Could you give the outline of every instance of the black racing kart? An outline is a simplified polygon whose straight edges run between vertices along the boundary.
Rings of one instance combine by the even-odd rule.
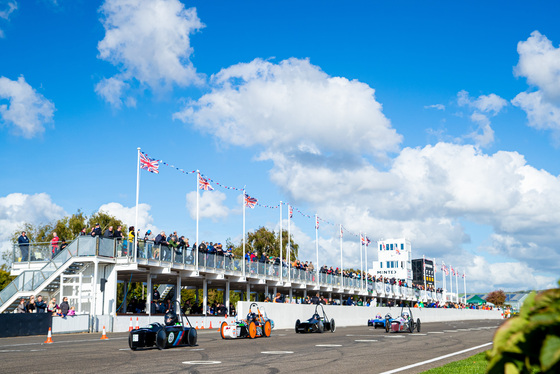
[[[335,332],[336,327],[334,319],[329,320],[321,303],[315,306],[315,311],[312,317],[306,321],[301,322],[299,319],[296,321],[295,328],[295,333],[304,333],[315,332],[322,333],[328,331]],[[322,316],[319,315],[318,310],[320,306],[322,312]]]
[[[128,344],[131,350],[135,350],[139,348],[150,348],[155,345],[160,350],[173,347],[184,346],[195,346],[197,342],[197,330],[193,327],[184,313],[180,312],[180,320],[175,312],[170,311],[166,313],[164,318],[165,324],[153,323],[148,326],[133,330],[129,334]],[[183,321],[183,316],[187,320],[188,328]],[[176,301],[179,311],[181,310],[178,301]]]

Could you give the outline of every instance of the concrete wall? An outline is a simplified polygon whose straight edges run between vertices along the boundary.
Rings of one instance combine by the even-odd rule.
[[[369,307],[347,306],[328,305],[323,307],[329,319],[334,319],[336,326],[356,326],[367,325],[368,319],[374,318],[378,314],[385,316],[388,312],[394,317],[400,315],[401,307]],[[494,310],[490,311],[482,310],[458,309],[426,308],[411,308],[414,320],[418,318],[423,322],[433,322],[463,320],[498,319],[502,318],[500,310]],[[315,305],[264,303],[260,302],[256,304],[265,309],[268,316],[273,320],[276,329],[294,328],[296,319],[305,320],[310,319],[315,309]],[[238,302],[237,307],[238,314],[240,318],[244,318],[248,312],[251,302]]]
[[[143,327],[155,322],[158,322],[164,325],[164,315],[159,314],[149,317],[146,315],[138,315],[124,316],[120,315],[116,317],[111,332],[128,332],[131,321],[134,329],[137,324],[137,318],[139,327]],[[223,316],[189,316],[188,319],[194,327],[208,329],[212,329],[217,330],[225,319]],[[235,321],[235,317],[228,317],[226,322],[231,323]],[[185,319],[185,324],[187,323]]]
[[[52,334],[63,333],[68,333],[89,332],[90,324],[90,316],[86,314],[87,315],[80,315],[61,317],[56,316],[52,317]]]

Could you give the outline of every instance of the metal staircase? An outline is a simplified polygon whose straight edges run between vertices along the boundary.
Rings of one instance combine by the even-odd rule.
[[[85,269],[88,265],[84,263],[84,256],[94,256],[96,252],[95,238],[82,238],[76,239],[54,258],[50,260],[39,270],[27,270],[18,275],[13,281],[0,292],[0,313],[9,313],[14,311],[22,298],[28,300],[31,295],[35,295],[41,292],[51,295],[57,292],[60,288],[61,275],[66,275],[77,274]],[[44,301],[48,303],[48,297],[44,297]]]

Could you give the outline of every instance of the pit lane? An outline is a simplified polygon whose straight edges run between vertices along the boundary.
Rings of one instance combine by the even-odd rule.
[[[132,351],[127,349],[127,333],[108,334],[110,340],[100,340],[98,334],[53,335],[54,344],[42,344],[47,337],[41,336],[0,339],[0,356],[3,372],[85,372],[116,371],[120,373],[167,373],[176,372],[207,373],[219,372],[268,373],[288,372],[323,373],[363,370],[369,373],[381,373],[424,362],[428,362],[401,372],[406,373],[416,373],[473,355],[492,347],[488,346],[435,361],[431,360],[491,342],[496,328],[504,321],[495,320],[459,321],[435,323],[422,323],[421,335],[405,333],[386,333],[381,329],[366,326],[360,327],[338,327],[335,333],[296,334],[293,330],[273,330],[270,338],[222,340],[217,330],[198,330],[198,346],[167,349],[163,351],[155,349]]]

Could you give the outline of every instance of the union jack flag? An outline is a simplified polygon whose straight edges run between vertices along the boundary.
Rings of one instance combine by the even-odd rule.
[[[293,218],[293,207],[291,206],[289,206],[289,218]]]
[[[142,152],[140,154],[140,165],[141,169],[143,169],[153,173],[159,174],[159,165],[158,161],[154,159],[150,159],[147,155]]]
[[[319,229],[319,218],[320,217],[316,216],[316,227],[314,228]]]
[[[344,227],[340,226],[340,236],[342,239],[343,235],[343,228]]]
[[[250,208],[253,209],[256,205],[258,201],[256,198],[251,197],[245,193],[245,205]]]
[[[210,184],[208,180],[199,175],[199,189],[209,191],[214,190],[212,186]]]
[[[450,266],[452,274],[455,276],[456,274],[455,269],[454,269],[451,267]]]
[[[396,252],[397,253],[395,254],[400,255],[400,251],[397,247]]]
[[[465,278],[465,273],[463,271],[462,278]]]
[[[368,245],[372,242],[371,241],[370,239],[366,237],[365,240],[366,238],[366,246],[370,246]]]
[[[362,245],[366,243],[365,237],[364,236],[360,234],[361,242]]]

